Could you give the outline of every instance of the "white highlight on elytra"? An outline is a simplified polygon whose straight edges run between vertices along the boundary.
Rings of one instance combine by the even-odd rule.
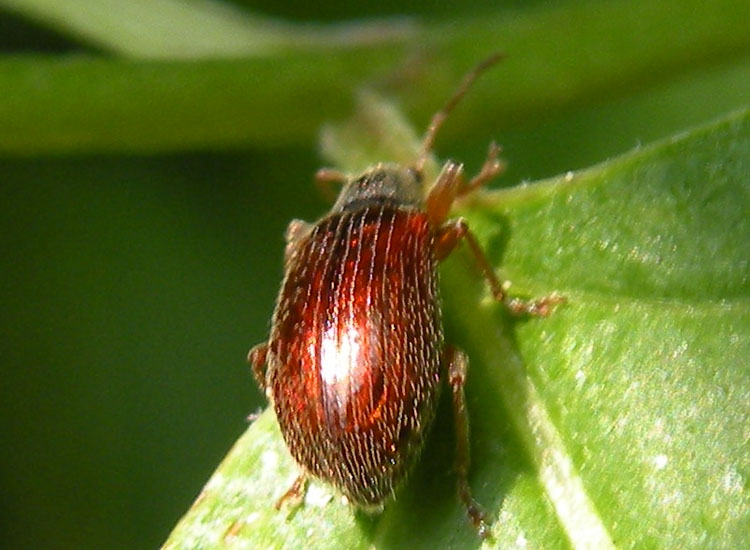
[[[324,333],[321,343],[321,355],[320,360],[322,380],[327,384],[334,387],[341,384],[349,384],[351,380],[351,367],[356,364],[360,351],[359,333],[354,325],[347,327],[342,333],[337,334],[336,328],[333,324]]]

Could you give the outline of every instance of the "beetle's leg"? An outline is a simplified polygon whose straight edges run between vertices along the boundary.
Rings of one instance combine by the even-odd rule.
[[[504,303],[511,313],[519,315],[547,316],[553,306],[564,301],[563,297],[555,294],[534,300],[524,300],[507,296],[503,285],[497,277],[489,261],[474,235],[470,230],[465,220],[459,219],[445,221],[455,199],[476,189],[499,174],[505,168],[499,158],[500,147],[492,142],[487,157],[480,172],[469,181],[465,182],[462,165],[449,161],[444,166],[438,178],[427,196],[425,203],[426,211],[433,226],[437,227],[435,249],[436,259],[441,260],[448,256],[461,239],[465,239],[491,289],[494,298]]]
[[[433,226],[437,227],[444,222],[459,192],[463,179],[463,165],[448,160],[444,165],[437,179],[427,194],[425,201],[425,209]]]
[[[286,501],[291,501],[293,507],[298,506],[303,500],[307,487],[307,474],[301,473],[295,480],[288,490],[278,499],[275,505],[275,507],[278,511]]]
[[[456,437],[456,457],[455,464],[459,495],[473,524],[482,538],[486,538],[489,534],[485,513],[474,499],[468,481],[468,473],[470,462],[470,447],[468,414],[466,406],[464,388],[468,366],[468,358],[463,352],[450,346],[446,346],[443,359],[452,393],[452,399]]]
[[[298,245],[302,238],[308,234],[312,228],[312,225],[302,220],[294,219],[288,224],[285,234],[285,240],[286,244],[284,257],[287,264],[296,250]]]
[[[315,179],[316,185],[323,196],[331,202],[335,201],[337,197],[337,193],[332,184],[345,185],[349,178],[343,172],[330,168],[321,168],[316,172]]]
[[[500,147],[492,143],[482,168],[477,175],[467,182],[464,180],[463,167],[451,161],[446,162],[437,180],[425,199],[425,207],[433,227],[437,227],[435,246],[435,255],[439,261],[448,256],[461,239],[465,239],[477,263],[489,285],[496,300],[503,302],[511,313],[518,315],[530,315],[543,316],[548,315],[554,305],[564,301],[562,297],[554,294],[535,300],[522,300],[518,298],[510,298],[505,291],[482,248],[464,219],[445,220],[456,198],[470,192],[483,185],[503,171],[503,164],[499,159]]]
[[[248,363],[251,365],[254,375],[259,386],[262,391],[266,391],[266,370],[265,370],[268,347],[267,341],[253,347],[249,352],[247,358]]]
[[[486,158],[479,173],[467,182],[462,184],[458,191],[457,196],[463,196],[469,194],[501,174],[505,170],[506,165],[499,157],[502,148],[493,141],[489,147],[488,153]]]
[[[451,161],[446,162],[433,186],[429,191],[425,202],[428,215],[433,225],[437,226],[444,222],[452,206],[456,199],[472,192],[497,176],[504,170],[505,164],[498,158],[501,148],[493,142],[489,148],[488,154],[479,173],[467,182],[464,175],[462,165]]]
[[[564,297],[554,294],[533,300],[525,300],[508,296],[475,236],[470,230],[465,220],[458,218],[444,223],[438,230],[436,236],[435,253],[438,260],[442,260],[453,250],[460,240],[465,239],[476,261],[489,285],[495,299],[504,303],[510,312],[517,315],[548,316],[553,306],[565,301]]]
[[[262,390],[266,390],[265,367],[268,349],[268,344],[264,342],[253,347],[248,354],[248,361],[251,365],[256,379],[259,385]],[[290,499],[298,504],[304,495],[306,488],[307,476],[302,472],[296,479],[292,485],[277,501],[275,505],[276,509],[280,509],[284,502]]]

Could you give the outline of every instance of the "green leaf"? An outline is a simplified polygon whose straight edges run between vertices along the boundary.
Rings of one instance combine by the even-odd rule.
[[[414,29],[405,19],[340,25],[295,25],[268,17],[254,16],[227,3],[210,0],[192,1],[186,0],[66,0],[0,0],[0,5],[118,54],[140,58],[183,59],[277,55],[287,50],[303,51],[311,47],[332,47],[345,44],[351,47],[357,44],[379,44],[403,40],[414,34]]]
[[[476,89],[473,109],[450,125],[444,137],[465,134],[480,124],[506,129],[537,124],[549,110],[614,97],[708,66],[746,59],[750,53],[749,4],[744,0],[723,0],[710,3],[694,0],[608,2],[596,4],[570,2],[510,15],[506,12],[488,13],[480,19],[461,18],[445,23],[427,21],[412,28],[394,20],[376,24],[376,28],[323,26],[313,32],[322,39],[304,39],[310,31],[305,25],[273,25],[272,36],[262,37],[256,26],[268,30],[268,24],[250,14],[232,18],[212,4],[162,1],[137,3],[108,1],[104,10],[96,0],[0,0],[0,5],[42,20],[53,28],[83,36],[120,54],[125,53],[137,59],[7,57],[0,59],[0,121],[0,153],[17,155],[102,151],[170,151],[188,148],[271,147],[281,144],[309,144],[322,124],[349,114],[352,89],[365,83],[398,92],[408,112],[425,120],[446,97],[467,67],[494,51],[504,51],[508,59]],[[678,108],[675,123],[664,134],[744,104],[750,92],[750,69],[740,70],[685,98],[691,109]],[[675,111],[674,97],[660,98],[650,112]],[[636,122],[625,112],[608,130]]]
[[[503,548],[740,548],[750,540],[750,432],[750,374],[746,359],[750,354],[750,186],[750,112],[743,111],[707,126],[583,171],[542,182],[479,195],[462,209],[500,272],[514,281],[510,293],[535,297],[558,290],[568,301],[546,319],[510,319],[503,307],[492,301],[467,252],[461,249],[444,263],[442,288],[450,341],[465,348],[472,360],[467,391],[472,427],[471,485],[493,520],[493,545]],[[441,403],[438,419],[417,471],[381,516],[372,518],[353,511],[325,486],[314,482],[302,508],[277,513],[272,504],[297,476],[272,414],[267,410],[240,439],[166,543],[165,548],[280,548],[284,547],[359,548],[371,547],[462,548],[479,545],[458,501],[451,472],[453,446],[449,403]],[[354,165],[369,145],[351,143]],[[394,139],[407,146],[410,139],[397,125]],[[335,148],[342,163],[348,162],[344,150]]]
[[[61,58],[36,57],[0,58],[0,86],[5,94],[0,106],[0,152],[14,154],[36,154],[50,152],[183,150],[200,147],[225,149],[233,146],[253,144],[272,147],[289,141],[290,132],[311,142],[323,120],[344,116],[351,107],[347,90],[358,80],[391,64],[388,59],[353,49],[332,57],[324,64],[312,53],[285,56],[282,71],[276,58],[182,62],[136,62],[83,57]],[[316,109],[305,108],[309,101]]]
[[[504,359],[503,348],[486,340],[497,308],[481,309],[485,327],[460,312],[478,298],[459,273],[448,272],[445,295],[453,326],[473,356],[506,376],[482,380],[477,389],[487,396],[502,395],[562,525],[576,548],[584,544],[588,532],[569,512],[578,510],[576,494],[556,489],[582,487],[594,515],[618,547],[738,548],[750,541],[749,426],[750,373],[746,359],[750,350],[750,187],[746,178],[750,167],[750,114],[745,110],[715,124],[577,174],[496,193],[470,212],[472,225],[482,234],[491,254],[520,294],[538,295],[557,290],[568,296],[569,303],[548,319],[517,323],[511,339],[525,367]],[[475,429],[484,435],[493,428],[478,414]]]

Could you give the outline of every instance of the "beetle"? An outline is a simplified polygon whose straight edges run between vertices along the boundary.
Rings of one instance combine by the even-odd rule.
[[[274,408],[284,440],[302,472],[276,503],[278,509],[287,499],[301,501],[309,476],[321,479],[335,486],[356,507],[370,512],[381,510],[416,462],[433,419],[444,378],[451,389],[457,438],[456,465],[459,496],[480,536],[488,536],[485,514],[472,496],[467,479],[469,464],[469,431],[464,391],[468,360],[463,351],[444,343],[438,292],[438,265],[462,240],[467,243],[495,297],[516,314],[546,315],[559,298],[554,295],[530,302],[508,297],[465,219],[447,219],[454,200],[477,189],[503,171],[498,146],[493,143],[479,173],[467,181],[461,164],[447,160],[433,185],[423,192],[424,167],[443,122],[480,74],[500,59],[496,53],[470,71],[449,101],[433,116],[422,142],[419,156],[411,166],[381,163],[352,178],[333,170],[320,170],[317,182],[344,184],[330,212],[314,224],[294,219],[286,229],[285,274],[275,307],[268,340],[252,348],[247,356],[256,378]]]

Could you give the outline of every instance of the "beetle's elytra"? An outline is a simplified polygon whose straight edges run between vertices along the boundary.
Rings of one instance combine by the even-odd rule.
[[[423,141],[422,152],[411,167],[380,163],[354,179],[329,169],[319,172],[318,181],[343,183],[343,188],[330,213],[314,224],[293,220],[288,227],[284,279],[275,308],[269,340],[252,348],[248,357],[259,384],[272,402],[285,442],[303,473],[277,503],[278,508],[286,498],[302,496],[307,476],[315,476],[335,486],[357,507],[376,511],[393,494],[417,459],[434,416],[442,379],[446,379],[452,389],[458,445],[456,463],[459,493],[475,526],[483,536],[488,533],[483,513],[473,499],[466,479],[469,461],[467,420],[463,389],[468,361],[462,352],[444,344],[437,286],[437,264],[464,238],[469,245],[495,296],[514,312],[544,315],[559,298],[551,297],[531,302],[509,299],[464,220],[446,220],[453,200],[481,186],[500,172],[499,148],[492,144],[481,172],[466,182],[461,165],[448,160],[435,183],[423,192],[423,168],[441,123],[480,73],[500,58],[494,54],[470,72],[452,99],[434,116]]]

